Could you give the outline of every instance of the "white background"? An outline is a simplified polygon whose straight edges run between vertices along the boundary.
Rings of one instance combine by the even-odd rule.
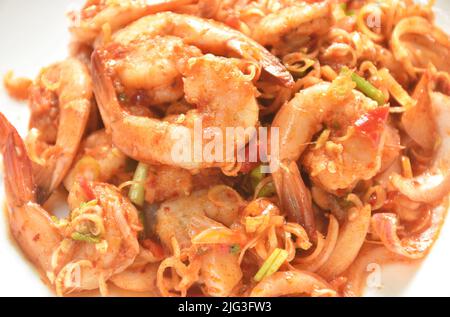
[[[0,0],[0,79],[9,70],[14,70],[17,75],[34,78],[42,67],[63,59],[67,56],[67,46],[69,39],[67,28],[67,20],[65,14],[68,10],[80,5],[81,0]],[[440,237],[429,256],[421,264],[413,265],[395,265],[384,268],[382,274],[382,289],[369,291],[366,295],[377,296],[450,296],[450,221],[447,220]],[[35,269],[25,259],[9,236],[5,217],[1,212],[0,217],[0,296],[48,296],[53,294],[41,280]],[[25,135],[28,119],[28,110],[26,104],[20,104],[9,99],[2,86],[0,92],[0,111],[6,115],[19,130],[20,134]],[[450,34],[450,2],[446,0],[437,0],[437,21]],[[3,177],[0,177],[0,197],[3,196]]]

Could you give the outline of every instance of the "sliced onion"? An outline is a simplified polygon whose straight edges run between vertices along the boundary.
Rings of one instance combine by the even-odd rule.
[[[330,257],[336,245],[338,237],[339,231],[339,224],[336,218],[332,215],[330,215],[330,219],[328,227],[328,231],[326,239],[322,248],[319,254],[315,257],[313,261],[308,261],[306,262],[301,258],[296,262],[301,264],[294,266],[299,269],[308,271],[313,272],[317,271]]]
[[[319,276],[309,272],[292,270],[292,271],[277,272],[265,278],[259,283],[256,286],[251,292],[250,297],[276,297],[288,295],[297,295],[304,294],[311,295],[323,293],[334,296],[336,295],[336,291],[334,291],[330,285]]]
[[[441,200],[450,192],[450,138],[448,132],[450,129],[450,97],[438,92],[431,92],[430,97],[434,119],[440,139],[440,142],[431,166],[427,172],[414,178],[406,178],[394,173],[391,179],[392,184],[404,195],[414,201],[429,203]]]
[[[430,98],[430,94],[433,83],[433,71],[429,68],[423,75],[416,87],[411,97],[417,101],[414,105],[407,107],[403,104],[401,105],[406,109],[401,118],[402,125],[408,135],[423,148],[427,150],[432,150],[436,140],[437,131],[434,122]]]
[[[365,205],[356,212],[355,217],[348,218],[339,231],[339,236],[335,248],[327,262],[316,272],[328,280],[335,278],[347,269],[355,259],[365,240],[369,228],[371,216],[371,210],[370,205]]]
[[[391,43],[391,48],[396,59],[401,62],[410,76],[416,78],[417,73],[423,72],[427,66],[431,63],[440,70],[450,72],[450,65],[448,61],[450,56],[450,41],[448,35],[424,18],[416,16],[402,19],[396,26],[392,34]],[[415,37],[405,38],[407,35]]]
[[[398,225],[398,219],[396,215],[391,213],[380,213],[373,216],[371,221],[373,230],[379,237],[386,247],[388,249],[396,254],[412,259],[419,259],[424,257],[438,236],[448,207],[448,200],[447,200],[432,210],[431,222],[428,228],[420,233],[418,233],[402,239],[399,238],[397,233]]]
[[[343,291],[343,295],[347,297],[362,296],[366,283],[367,276],[370,272],[368,270],[370,264],[374,263],[381,265],[393,262],[397,262],[402,259],[394,255],[383,246],[375,246],[371,244],[365,244],[361,250],[357,258],[348,269],[345,274],[347,282]]]

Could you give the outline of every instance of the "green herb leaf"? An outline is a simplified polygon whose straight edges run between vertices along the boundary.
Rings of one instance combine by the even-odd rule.
[[[135,182],[130,188],[129,193],[129,197],[132,202],[137,205],[142,207],[144,203],[145,195],[145,190],[144,183],[147,178],[148,174],[148,165],[144,163],[139,163],[137,167],[133,178],[133,182]]]

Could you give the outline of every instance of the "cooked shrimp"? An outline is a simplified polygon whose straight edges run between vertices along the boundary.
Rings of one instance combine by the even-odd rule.
[[[93,54],[94,84],[102,116],[113,136],[113,141],[124,153],[139,161],[154,162],[190,169],[218,166],[223,167],[226,156],[233,159],[235,150],[241,148],[248,140],[236,135],[234,140],[234,147],[222,148],[222,158],[198,159],[199,153],[194,153],[191,146],[188,153],[178,153],[177,151],[184,151],[186,142],[192,142],[194,136],[194,123],[200,121],[203,124],[202,137],[218,128],[225,134],[226,127],[254,127],[258,120],[258,105],[256,100],[256,90],[252,82],[253,76],[247,76],[242,68],[245,63],[238,59],[219,57],[209,54],[201,56],[199,49],[216,54],[229,55],[231,52],[255,60],[264,69],[282,82],[290,84],[292,78],[276,59],[262,47],[238,32],[211,21],[168,12],[142,18],[114,36],[113,43],[99,49]],[[112,78],[108,74],[116,71],[121,82],[143,90],[152,90],[156,86],[162,88],[170,86],[174,88],[162,94],[159,91],[152,99],[161,101],[168,97],[173,100],[180,97],[177,87],[183,87],[185,99],[198,107],[169,121],[130,115],[122,109],[118,101]],[[148,57],[141,55],[148,50],[153,51],[155,42],[167,42],[171,45],[161,53],[170,55],[156,61],[157,67],[146,61],[142,65],[139,63]],[[163,77],[160,72],[146,84],[146,74],[156,68],[163,68]],[[184,85],[178,86],[182,79]],[[129,142],[130,136],[135,142]],[[107,65],[118,65],[112,68]]]
[[[68,172],[75,157],[86,127],[93,104],[92,82],[87,67],[77,60],[71,58],[43,69],[36,80],[30,88],[29,97],[31,116],[29,126],[31,130],[26,141],[27,147],[34,164],[33,169],[38,186],[39,196],[45,199],[52,191],[58,187]]]
[[[331,26],[333,21],[331,1],[323,1],[319,3],[310,3],[299,1],[286,0],[268,1],[264,0],[246,1],[216,1],[207,0],[205,1],[199,1],[196,6],[196,10],[186,10],[190,14],[194,14],[224,22],[234,28],[251,37],[262,45],[275,49],[276,52],[285,51],[291,52],[298,49],[303,44],[308,41],[309,37],[321,36],[327,33]]]
[[[170,12],[164,12],[142,18],[115,34],[111,39],[113,43],[120,44],[125,47],[132,42],[138,40],[154,39],[159,36],[172,36],[183,39],[183,42],[188,45],[193,45],[199,48],[203,53],[207,52],[212,54],[229,56],[231,54],[239,56],[248,60],[252,60],[258,63],[264,71],[274,78],[273,79],[286,86],[292,86],[293,80],[290,74],[278,60],[259,44],[242,34],[219,23],[191,16],[178,14]]]
[[[129,0],[121,1],[99,0],[88,0],[79,12],[71,12],[70,16],[72,23],[70,30],[75,40],[81,43],[92,44],[96,38],[100,35],[104,26],[107,25],[111,33],[144,16],[159,12],[173,9],[181,5],[185,5],[194,2],[194,0],[153,0],[149,1],[143,0]]]
[[[151,118],[134,116],[124,111],[118,103],[113,91],[106,95],[101,87],[97,85],[101,91],[98,96],[105,122],[109,122],[114,144],[126,154],[137,160],[151,163],[153,162],[190,169],[218,166],[226,166],[224,162],[207,162],[200,160],[194,161],[198,154],[192,152],[194,147],[185,147],[186,142],[192,142],[194,135],[194,121],[208,118],[213,120],[203,121],[202,131],[206,131],[211,127],[250,127],[255,126],[258,119],[258,108],[256,100],[254,87],[247,81],[242,73],[230,62],[222,58],[210,56],[205,56],[192,61],[185,86],[186,92],[199,104],[199,110],[190,111],[185,115],[180,115],[178,120],[174,123]],[[235,139],[237,149],[245,144],[246,139]],[[208,83],[207,96],[203,95],[205,91],[197,83]],[[231,153],[223,151],[227,157],[234,157],[234,148]],[[220,68],[217,73],[211,72],[213,65]],[[131,137],[135,142],[128,142]],[[197,75],[189,75],[195,71]],[[201,80],[208,77],[209,81]],[[243,116],[236,116],[237,112]]]
[[[113,186],[101,183],[85,183],[77,192],[81,195],[71,201],[90,202],[79,205],[72,211],[68,219],[56,221],[52,219],[50,215],[37,201],[31,165],[23,143],[16,131],[10,130],[3,152],[5,164],[5,181],[9,210],[9,224],[13,235],[28,258],[45,273],[50,283],[54,285],[59,295],[74,291],[98,289],[105,293],[105,282],[114,274],[122,271],[132,264],[139,251],[137,232],[140,228],[137,211],[131,203],[122,197],[119,191]],[[74,191],[70,195],[77,195]]]
[[[77,160],[64,180],[64,185],[69,192],[72,186],[81,178],[87,180],[101,182],[108,182],[112,180],[112,178],[124,170],[127,159],[125,155],[112,144],[110,135],[104,130],[100,130],[93,133],[86,138],[81,145]]]
[[[332,84],[326,83],[321,83],[301,91],[287,104],[281,108],[273,122],[273,126],[279,128],[280,138],[280,150],[278,160],[272,161],[273,177],[283,205],[288,210],[291,215],[303,215],[299,218],[309,233],[314,235],[312,211],[310,204],[309,194],[305,192],[297,165],[291,163],[297,161],[306,149],[312,138],[324,125],[328,128],[330,133],[323,145],[313,146],[304,158],[304,164],[313,180],[324,189],[332,193],[339,190],[348,190],[353,188],[359,180],[369,179],[376,175],[380,169],[383,144],[384,123],[387,113],[386,108],[378,108],[376,103],[359,92],[348,87],[347,93],[340,95],[332,90]],[[358,128],[358,119],[363,123],[370,121],[371,132],[361,125]],[[297,187],[288,186],[287,179],[297,178]]]

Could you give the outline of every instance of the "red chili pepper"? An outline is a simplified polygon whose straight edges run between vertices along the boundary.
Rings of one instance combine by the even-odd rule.
[[[355,121],[356,130],[360,132],[370,138],[374,145],[376,145],[379,143],[383,127],[388,117],[389,111],[389,107],[380,107],[369,111],[365,114]]]
[[[80,185],[84,192],[88,201],[94,200],[96,197],[90,185],[86,179],[85,178],[81,178],[79,181]]]

